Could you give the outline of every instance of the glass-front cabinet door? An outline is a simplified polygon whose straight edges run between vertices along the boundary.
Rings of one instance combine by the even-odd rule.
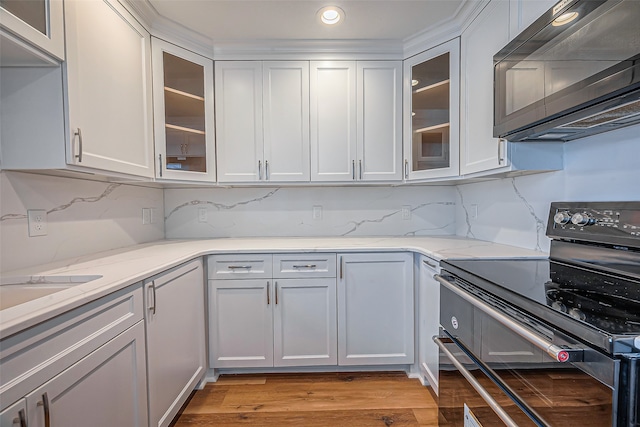
[[[206,181],[215,181],[214,113],[213,108],[213,61],[158,39],[153,38],[153,72],[156,160],[157,164],[156,177],[166,179]]]
[[[0,0],[0,26],[2,30],[2,42],[3,48],[13,49],[16,44],[12,35],[16,35],[21,39],[43,50],[59,60],[64,60],[64,35],[63,0]],[[16,56],[12,50],[11,60],[21,56]],[[15,64],[10,65],[29,65],[29,64]],[[3,30],[7,29],[8,33]]]
[[[452,40],[406,60],[404,64],[404,86],[405,90],[404,105],[404,176],[406,180],[412,180],[458,176],[459,170],[459,38]]]

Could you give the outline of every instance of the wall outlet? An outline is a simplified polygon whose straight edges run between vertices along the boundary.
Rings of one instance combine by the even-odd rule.
[[[47,223],[47,214],[46,210],[27,210],[28,222],[28,233],[30,237],[41,236],[47,235],[48,230]]]
[[[411,218],[411,206],[407,205],[403,206],[402,205],[401,211],[402,219],[405,220],[410,220]]]
[[[317,206],[313,206],[312,217],[315,220],[321,220],[322,218],[322,206],[316,205]]]
[[[471,216],[473,219],[477,219],[478,217],[478,204],[471,204]]]
[[[198,209],[198,222],[202,223],[206,223],[208,214],[207,213],[207,208],[201,207],[199,208]]]
[[[142,208],[142,221],[143,225],[152,223],[152,209],[150,208]]]

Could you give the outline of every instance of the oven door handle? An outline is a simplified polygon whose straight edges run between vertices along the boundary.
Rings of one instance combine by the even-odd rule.
[[[535,346],[544,351],[557,362],[577,362],[583,360],[583,350],[558,346],[541,337],[483,301],[473,296],[462,290],[442,276],[437,274],[433,276],[439,283],[488,315]]]
[[[518,427],[518,425],[495,400],[490,394],[469,371],[464,366],[445,345],[440,338],[434,336],[434,341],[438,346],[442,352],[452,363],[455,367],[496,414],[508,427]]]

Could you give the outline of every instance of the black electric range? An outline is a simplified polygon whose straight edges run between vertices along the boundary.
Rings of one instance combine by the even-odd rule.
[[[546,235],[553,237],[549,259],[493,259],[451,260],[440,263],[443,269],[551,324],[579,339],[610,354],[640,351],[640,202],[622,202],[616,203],[600,202],[578,203],[552,203]]]

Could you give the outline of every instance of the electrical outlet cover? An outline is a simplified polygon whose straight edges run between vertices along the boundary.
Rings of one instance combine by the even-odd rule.
[[[47,222],[47,210],[27,210],[28,224],[28,233],[30,237],[41,236],[47,235],[48,231]]]

